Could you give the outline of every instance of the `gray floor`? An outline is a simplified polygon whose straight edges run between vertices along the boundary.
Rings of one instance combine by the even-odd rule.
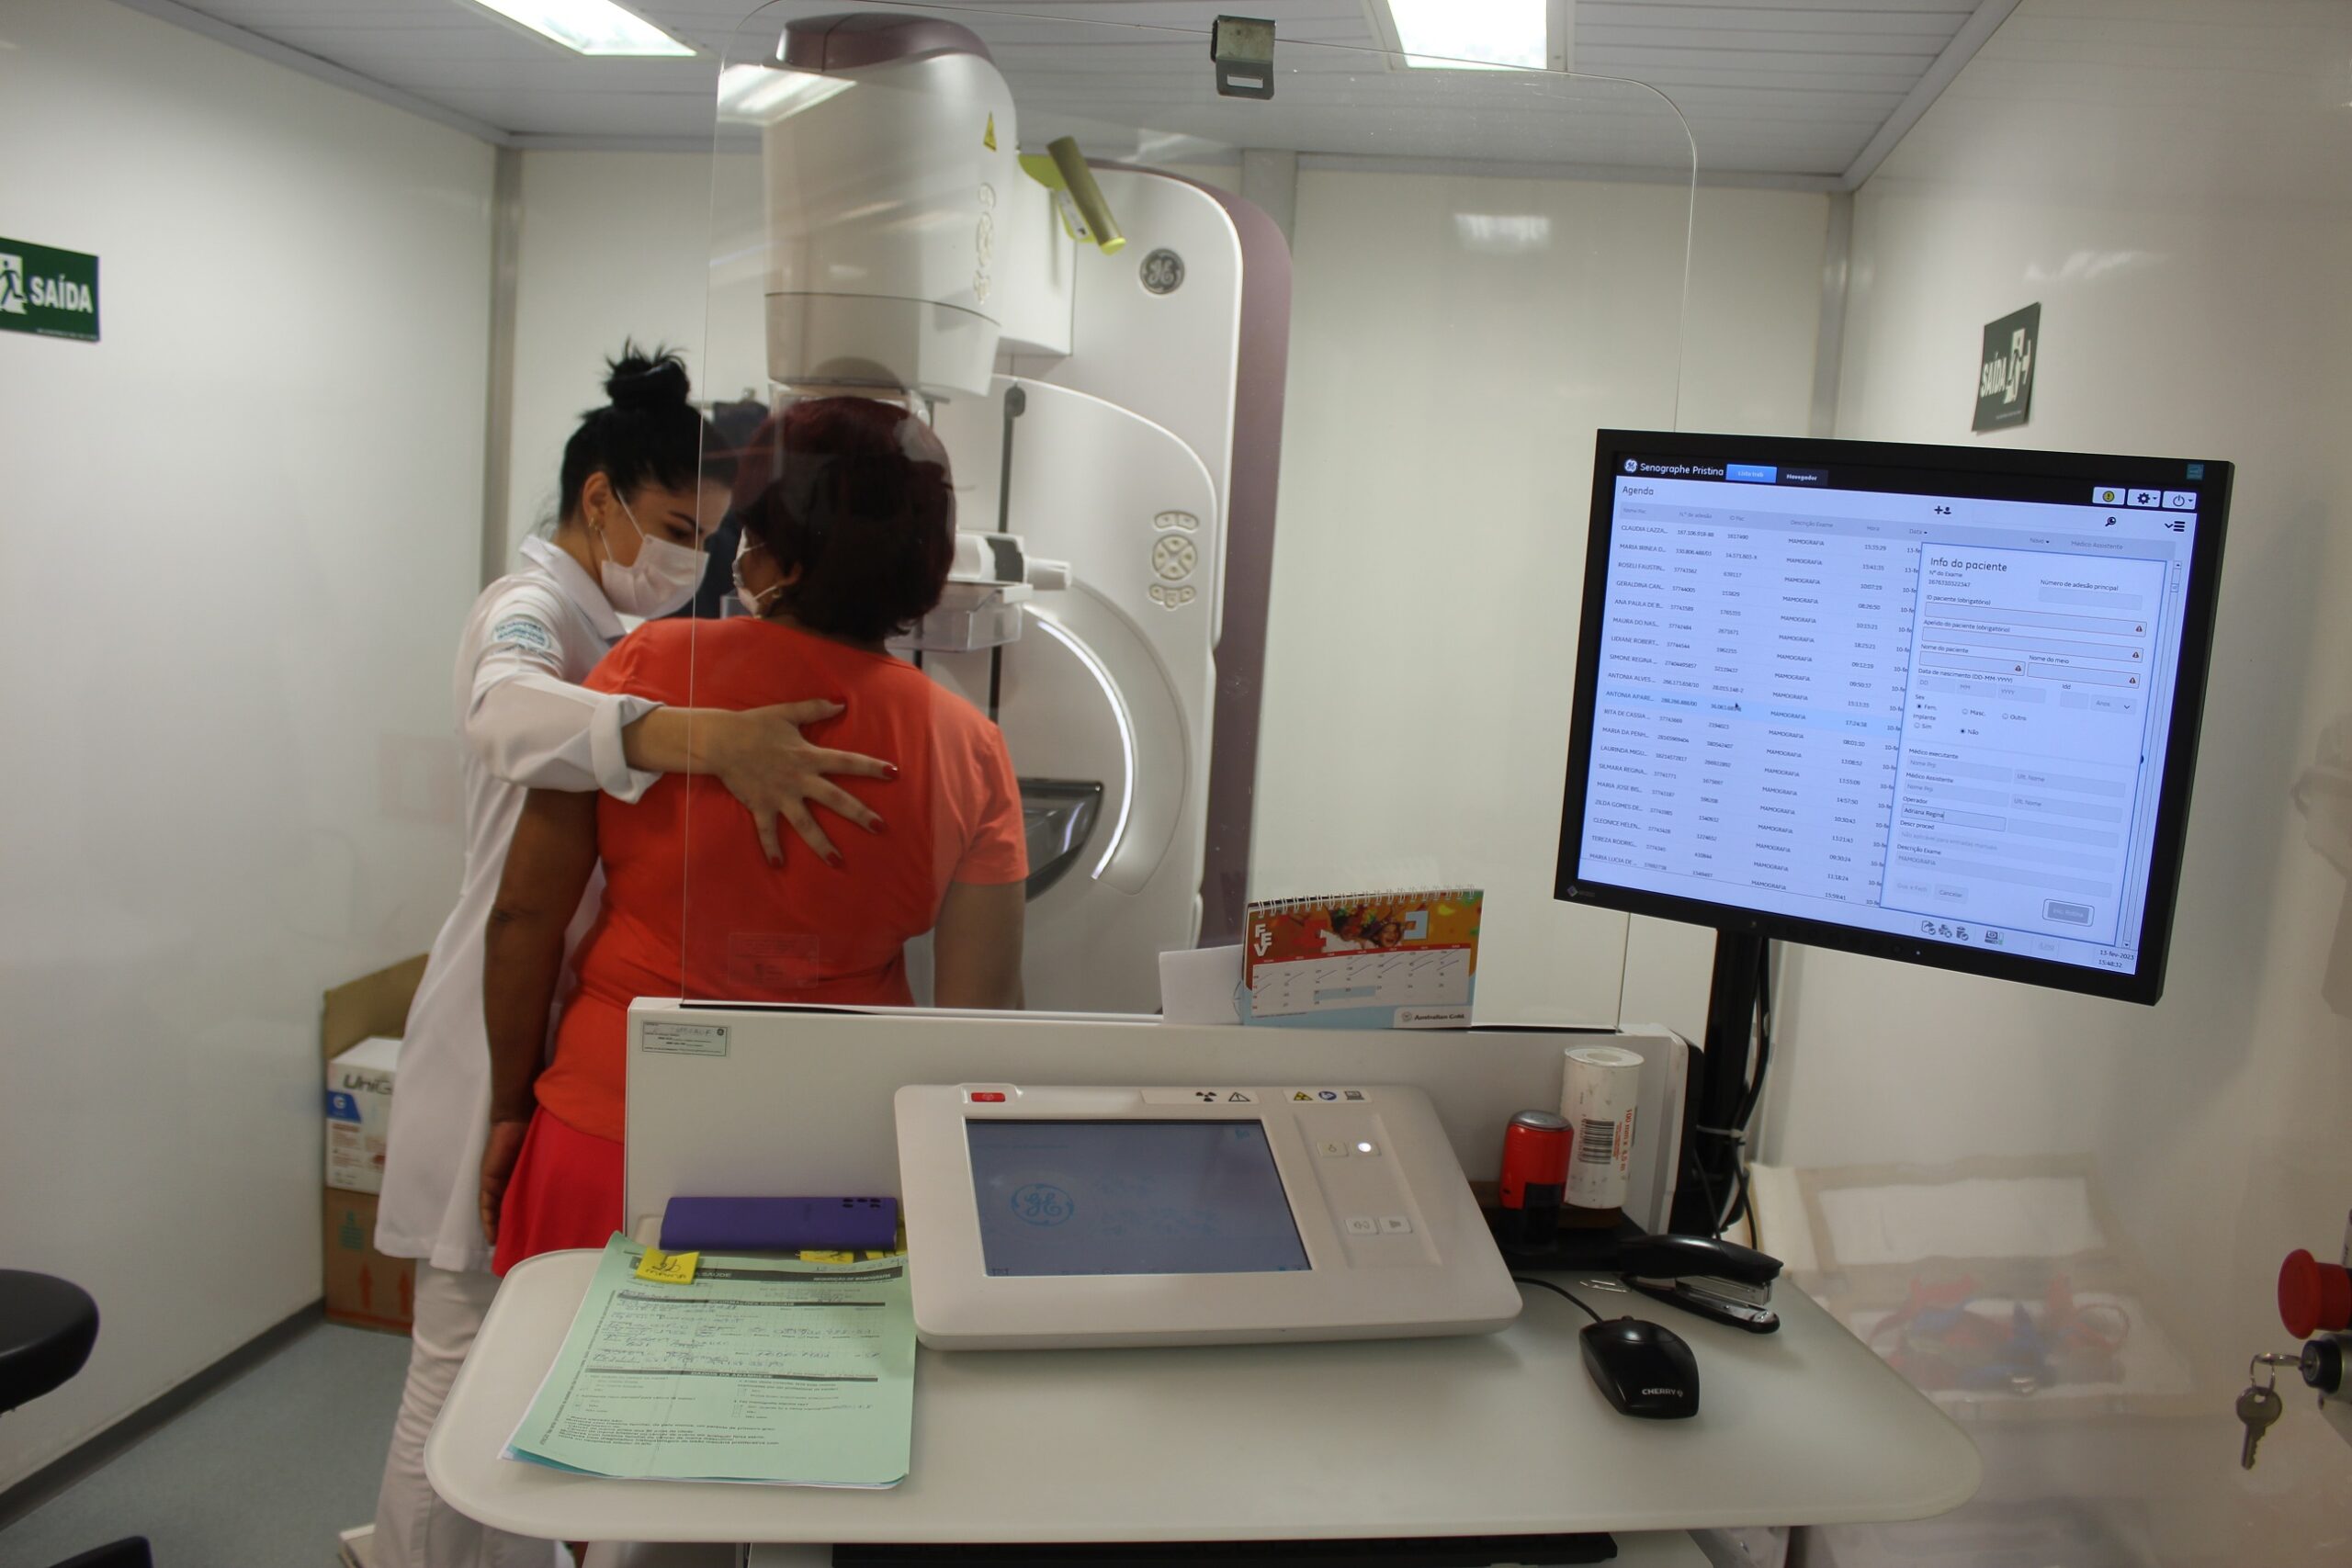
[[[157,1568],[333,1568],[340,1530],[369,1522],[407,1362],[407,1338],[321,1323],[71,1489],[0,1532],[0,1568],[42,1568],[122,1535],[145,1534],[153,1542]]]

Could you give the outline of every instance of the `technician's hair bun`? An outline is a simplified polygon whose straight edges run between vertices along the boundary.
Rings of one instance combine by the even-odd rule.
[[[659,345],[648,353],[631,341],[626,341],[619,357],[607,361],[608,375],[604,385],[614,408],[628,410],[686,406],[690,394],[690,379],[683,360],[676,352]]]
[[[626,340],[618,358],[607,360],[606,404],[584,411],[564,450],[560,477],[560,521],[576,519],[587,480],[600,471],[625,499],[650,483],[675,491],[692,488],[697,477],[724,485],[732,479],[735,465],[716,431],[689,400],[690,382],[684,362],[675,352],[658,345],[649,352]]]

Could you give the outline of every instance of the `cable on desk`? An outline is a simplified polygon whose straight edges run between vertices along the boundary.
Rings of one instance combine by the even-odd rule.
[[[1510,1276],[1515,1282],[1549,1291],[1576,1305],[1597,1324],[1605,1321],[1600,1314],[1581,1300],[1565,1289],[1547,1280],[1523,1276]]]

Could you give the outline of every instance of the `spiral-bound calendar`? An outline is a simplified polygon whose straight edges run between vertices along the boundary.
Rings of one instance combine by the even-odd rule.
[[[1248,907],[1240,1012],[1247,1023],[1367,1028],[1461,1028],[1470,1023],[1483,895],[1478,889],[1431,889],[1328,896],[1253,902]]]

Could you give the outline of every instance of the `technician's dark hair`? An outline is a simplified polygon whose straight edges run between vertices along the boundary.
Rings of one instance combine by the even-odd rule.
[[[768,604],[769,613],[786,612],[810,631],[852,641],[873,642],[906,630],[939,604],[954,554],[955,507],[947,453],[932,430],[902,407],[863,398],[835,397],[797,401],[764,421],[741,457],[733,491],[736,516],[784,572],[798,566],[801,576]]]
[[[576,516],[587,479],[600,470],[625,499],[650,483],[673,491],[689,491],[698,478],[730,482],[734,465],[714,426],[689,403],[690,380],[683,360],[675,352],[658,345],[649,352],[626,340],[619,357],[606,361],[606,406],[586,412],[566,446],[560,468],[559,519]]]

